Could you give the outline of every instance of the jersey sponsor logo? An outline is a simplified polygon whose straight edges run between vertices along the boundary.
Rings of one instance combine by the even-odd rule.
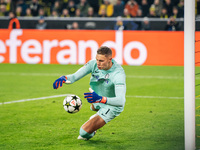
[[[108,85],[109,82],[109,78],[108,80],[109,76],[109,73],[106,74],[104,78],[99,78],[99,75],[95,75],[99,73],[99,70],[95,70],[92,74],[92,77],[96,78],[98,81],[102,80],[100,81],[104,80],[104,83],[105,81]]]

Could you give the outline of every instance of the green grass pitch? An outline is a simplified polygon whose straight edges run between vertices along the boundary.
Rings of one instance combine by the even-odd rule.
[[[90,74],[73,84],[69,85],[65,85],[61,88],[54,90],[52,86],[55,79],[62,75],[70,74],[76,71],[82,65],[44,65],[40,64],[36,65],[24,64],[0,64],[0,150],[25,150],[29,149],[38,150],[95,150],[99,149],[130,150],[184,150],[184,92],[183,67],[155,66],[123,66],[127,76],[127,88],[125,109],[120,115],[100,129],[94,137],[88,141],[77,140],[79,133],[79,129],[83,123],[87,121],[90,116],[94,114],[90,109],[90,105],[83,97],[83,93],[88,91]],[[64,111],[62,104],[64,97],[51,98],[6,104],[6,102],[10,102],[18,100],[25,100],[34,98],[38,98],[71,93],[78,95],[82,99],[83,105],[81,111],[75,114],[70,114]],[[195,82],[200,82],[198,78]],[[197,145],[200,143],[197,139]],[[200,72],[199,68],[196,70]]]

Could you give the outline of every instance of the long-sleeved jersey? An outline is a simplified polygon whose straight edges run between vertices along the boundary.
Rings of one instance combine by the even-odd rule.
[[[99,95],[102,96],[107,97],[107,105],[110,105],[123,108],[125,104],[126,84],[126,78],[124,70],[115,60],[112,60],[113,65],[112,66],[109,70],[99,70],[97,66],[96,60],[92,60],[90,61],[73,74],[67,75],[68,80],[72,83],[80,79],[86,75],[90,73],[91,73],[90,83],[90,87]]]

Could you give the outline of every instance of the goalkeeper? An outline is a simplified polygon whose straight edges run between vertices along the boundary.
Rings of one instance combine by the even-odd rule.
[[[112,50],[105,46],[101,46],[97,51],[96,60],[91,60],[76,72],[72,74],[60,77],[53,83],[53,88],[56,89],[62,87],[63,83],[72,83],[80,79],[91,72],[90,85],[89,92],[84,93],[84,99],[85,97],[90,104],[91,102],[91,110],[98,112],[95,115],[91,116],[89,120],[81,126],[78,139],[88,140],[93,137],[96,132],[96,130],[102,127],[117,116],[123,111],[125,103],[126,85],[125,73],[123,69],[120,65],[116,63],[116,61],[112,59]]]

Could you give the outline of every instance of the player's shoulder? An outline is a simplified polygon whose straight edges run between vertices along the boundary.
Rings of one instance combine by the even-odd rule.
[[[118,73],[125,73],[123,67],[114,60],[112,60],[112,61],[114,65],[114,71]]]
[[[86,66],[94,66],[96,64],[96,60],[92,60],[88,61],[85,65]]]
[[[121,84],[125,85],[126,79],[126,75],[124,70],[123,67],[114,60],[112,60],[113,62],[113,66],[112,79],[113,83],[117,84],[115,85],[120,84],[121,86]]]
[[[113,68],[112,73],[113,79],[114,81],[125,80],[126,76],[125,72],[122,66],[119,64],[114,60],[112,60],[113,64]]]

